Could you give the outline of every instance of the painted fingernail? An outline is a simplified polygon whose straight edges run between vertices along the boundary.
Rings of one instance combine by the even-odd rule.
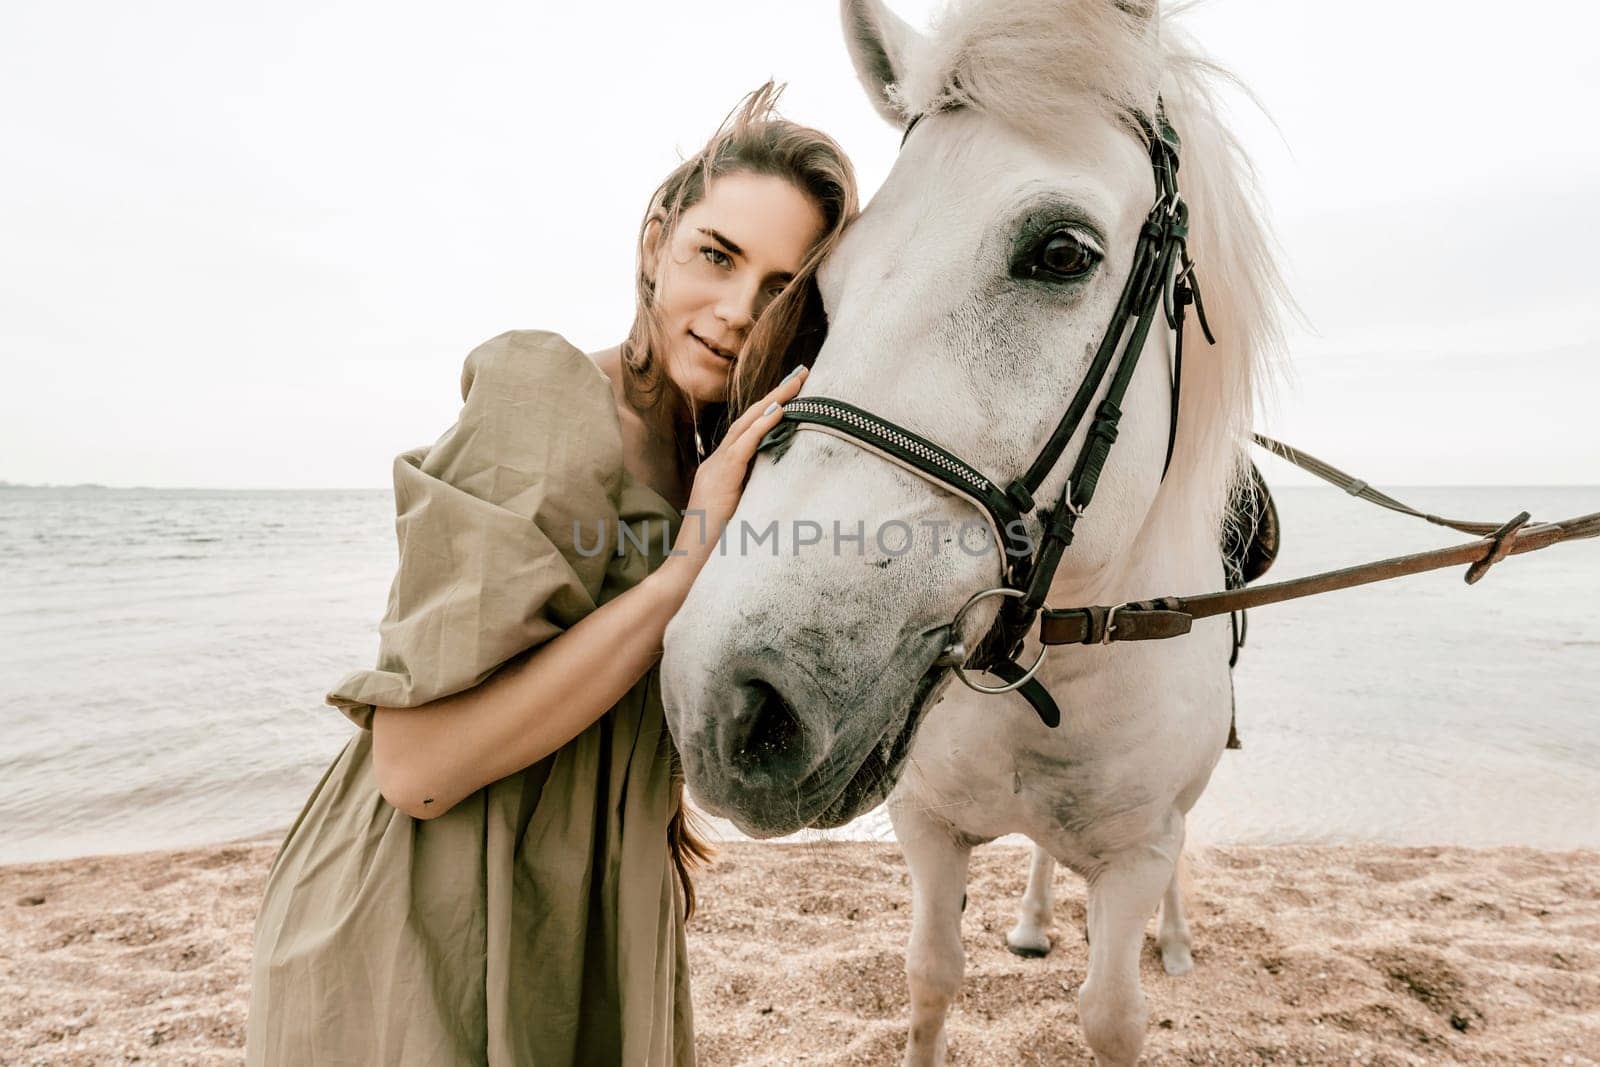
[[[785,376],[780,383],[786,382],[795,377],[804,369],[804,365],[797,365],[787,374]]]
[[[777,402],[771,402],[763,411],[762,416],[769,415],[778,409],[779,405]]]

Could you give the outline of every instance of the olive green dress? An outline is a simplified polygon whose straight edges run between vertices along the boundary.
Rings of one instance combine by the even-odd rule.
[[[435,819],[418,821],[387,804],[377,788],[371,757],[372,706],[414,706],[471,688],[508,660],[558,635],[661,564],[682,517],[623,468],[620,427],[608,378],[589,358],[554,333],[505,333],[474,350],[465,361],[460,420],[433,445],[400,454],[394,467],[399,563],[382,623],[377,667],[344,677],[326,698],[360,726],[317,785],[272,864],[256,926],[246,1054],[251,1067],[453,1067],[542,1067],[692,1064],[694,1060],[682,899],[668,850],[667,826],[676,806],[656,667],[594,724],[552,756],[483,788]]]

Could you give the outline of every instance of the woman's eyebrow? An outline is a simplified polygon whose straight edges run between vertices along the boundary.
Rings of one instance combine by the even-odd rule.
[[[698,232],[707,235],[724,246],[729,253],[736,256],[745,257],[745,251],[714,228],[698,227]],[[792,272],[774,272],[772,277],[784,283],[792,281],[794,276]]]
[[[745,255],[744,250],[715,229],[700,227],[699,232],[706,234],[722,244],[732,254],[741,257]]]

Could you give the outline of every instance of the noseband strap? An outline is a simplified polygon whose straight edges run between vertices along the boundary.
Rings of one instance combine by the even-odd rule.
[[[1076,522],[1090,504],[1117,435],[1124,400],[1158,311],[1176,334],[1166,466],[1170,466],[1176,435],[1185,308],[1194,305],[1208,341],[1214,343],[1194,279],[1194,265],[1187,252],[1188,209],[1177,188],[1180,143],[1158,102],[1154,117],[1135,116],[1149,151],[1158,195],[1141,229],[1130,271],[1114,312],[1087,371],[1050,436],[1026,472],[1002,486],[932,440],[846,402],[822,396],[801,396],[785,405],[780,422],[757,447],[762,450],[777,445],[802,428],[826,432],[872,452],[975,505],[988,520],[1003,559],[1001,588],[1009,591],[989,632],[964,664],[950,663],[965,683],[976,688],[964,672],[985,670],[1009,682],[1005,687],[981,687],[984,692],[1020,691],[1050,727],[1059,724],[1060,711],[1044,688],[1016,663],[1027,633],[1041,608],[1064,552],[1074,540]],[[1035,497],[1105,387],[1070,475],[1053,505],[1039,510],[1040,539],[1036,549],[1012,552],[1006,538],[1024,540],[1023,517],[1036,511]],[[963,649],[952,625],[950,652]],[[919,114],[906,126],[905,139],[922,118]]]
[[[872,452],[965,499],[986,516],[997,546],[1003,546],[1006,533],[1019,537],[1021,513],[1008,496],[986,476],[934,442],[843,401],[821,397],[797,397],[785,404],[783,418],[757,447],[762,450],[786,440],[802,426],[827,433]]]

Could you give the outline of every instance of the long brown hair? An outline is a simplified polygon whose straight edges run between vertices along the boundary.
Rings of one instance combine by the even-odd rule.
[[[679,474],[688,485],[697,463],[693,438],[698,428],[708,455],[736,417],[798,364],[813,362],[826,334],[826,321],[814,274],[858,210],[854,171],[840,146],[824,133],[779,117],[775,108],[785,86],[769,81],[745,96],[703,147],[676,167],[655,190],[639,229],[635,319],[621,349],[625,391],[637,410],[654,413],[659,429],[676,444]],[[768,304],[749,331],[732,371],[725,402],[695,406],[672,382],[661,359],[669,339],[656,311],[653,279],[646,273],[644,249],[649,227],[657,224],[659,248],[668,246],[682,213],[702,200],[714,179],[739,172],[784,178],[812,199],[824,219],[824,231],[789,284]]]
[[[625,394],[634,408],[654,418],[658,430],[673,441],[680,483],[691,484],[698,461],[694,438],[698,431],[707,455],[717,447],[731,422],[797,365],[812,363],[826,335],[826,321],[815,273],[859,209],[853,168],[840,146],[823,132],[780,118],[775,107],[785,86],[769,81],[745,96],[703,147],[676,167],[654,192],[639,230],[635,319],[621,350]],[[747,334],[732,372],[725,401],[697,406],[668,376],[663,357],[669,341],[654,300],[654,282],[645,271],[645,240],[652,224],[659,226],[658,247],[667,248],[683,211],[702,201],[714,179],[739,172],[784,178],[813,200],[824,220],[824,231],[782,293],[768,303]],[[684,803],[682,773],[674,749],[672,774],[676,808],[668,829],[670,851],[686,904],[686,917],[693,914],[696,898],[689,870],[710,858],[712,850]]]

